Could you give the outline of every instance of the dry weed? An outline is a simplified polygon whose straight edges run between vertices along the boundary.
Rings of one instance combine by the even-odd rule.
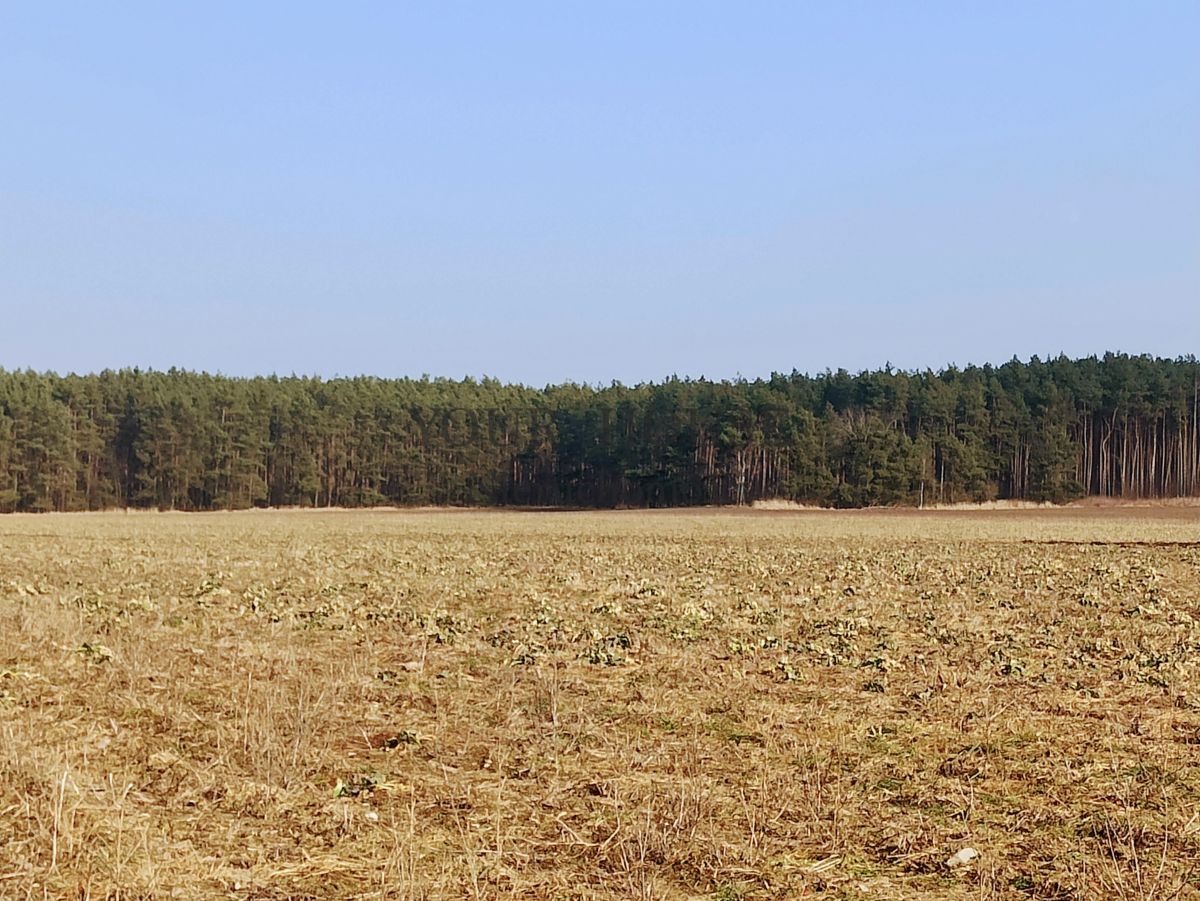
[[[780,514],[714,511],[606,514],[386,513],[16,516],[0,520],[0,889],[4,897],[792,898],[825,892],[857,897],[1185,897],[1197,892],[1200,848],[1200,520],[1193,508]],[[963,846],[981,851],[969,866],[951,870],[943,862]]]

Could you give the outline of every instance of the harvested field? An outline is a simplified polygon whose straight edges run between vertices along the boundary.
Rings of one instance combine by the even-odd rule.
[[[1196,895],[1200,875],[1200,507],[986,511],[384,512],[20,515],[0,518],[0,892],[3,897],[639,898],[950,897],[1158,898]],[[945,862],[963,847],[980,855],[958,868]]]

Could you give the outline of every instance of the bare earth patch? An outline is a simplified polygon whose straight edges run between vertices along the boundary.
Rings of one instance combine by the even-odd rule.
[[[1200,508],[993,510],[989,511],[544,513],[376,512],[12,516],[0,520],[0,889],[2,897],[794,898],[826,893],[833,897],[1189,897],[1200,885]]]

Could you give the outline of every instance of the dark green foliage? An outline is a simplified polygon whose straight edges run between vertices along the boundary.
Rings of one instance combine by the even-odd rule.
[[[1199,364],[1192,358],[1173,360],[1110,354],[1102,358],[1039,360],[929,372],[878,371],[775,375],[766,380],[727,382],[671,379],[661,384],[601,388],[569,384],[539,390],[487,380],[259,378],[237,379],[186,372],[107,371],[90,377],[0,371],[0,511],[68,510],[131,506],[192,510],[277,506],[366,506],[384,504],[651,506],[742,503],[774,497],[841,506],[929,503],[1008,498],[1061,501],[1084,495],[1158,497],[1200,494]]]

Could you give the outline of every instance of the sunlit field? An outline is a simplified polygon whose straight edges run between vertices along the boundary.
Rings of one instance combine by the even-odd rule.
[[[639,898],[954,897],[1187,898],[1200,888],[1200,508],[1142,508],[964,511],[380,512],[20,515],[0,518],[0,897]]]

